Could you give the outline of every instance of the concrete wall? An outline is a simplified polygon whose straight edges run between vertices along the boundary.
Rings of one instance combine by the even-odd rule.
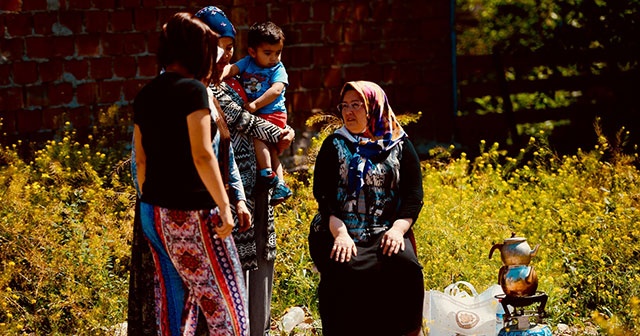
[[[305,119],[315,112],[334,113],[340,88],[345,81],[362,79],[378,82],[386,91],[396,113],[423,111],[420,125],[409,127],[410,135],[418,141],[448,141],[452,133],[451,49],[449,24],[450,0],[379,0],[375,1],[283,0],[187,1],[163,0],[1,0],[0,5],[0,115],[3,119],[2,131],[10,136],[33,139],[50,137],[52,129],[58,128],[63,113],[79,128],[90,126],[98,113],[115,104],[128,110],[138,90],[157,73],[155,54],[159,27],[172,13],[183,10],[194,12],[205,5],[214,4],[222,8],[231,18],[240,34],[236,48],[236,58],[246,54],[245,46],[247,28],[256,21],[271,20],[283,27],[286,37],[283,61],[291,78],[287,94],[290,122],[302,135]]]

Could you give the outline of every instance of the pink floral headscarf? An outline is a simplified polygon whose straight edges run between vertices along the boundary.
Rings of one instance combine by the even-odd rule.
[[[364,133],[359,135],[353,135],[344,126],[335,132],[357,145],[356,150],[349,164],[348,189],[349,197],[356,198],[364,184],[364,177],[373,164],[371,159],[391,149],[403,140],[406,134],[398,122],[385,93],[380,86],[372,82],[364,81],[352,81],[345,84],[340,92],[342,97],[346,91],[354,89],[363,98],[368,117],[368,126]]]
[[[375,83],[367,81],[353,81],[345,83],[341,91],[341,97],[347,90],[354,89],[362,98],[369,117],[367,130],[362,135],[374,142],[382,141],[385,144],[380,144],[384,151],[388,146],[407,135],[398,122],[385,93],[381,87]]]

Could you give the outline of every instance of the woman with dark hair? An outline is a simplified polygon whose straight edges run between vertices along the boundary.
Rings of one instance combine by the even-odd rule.
[[[385,336],[417,335],[421,332],[424,289],[422,268],[417,259],[411,231],[423,204],[423,195],[420,163],[415,149],[397,120],[383,90],[375,83],[364,81],[346,82],[341,92],[341,101],[338,107],[344,126],[325,139],[317,156],[314,172],[313,193],[318,203],[319,213],[312,222],[309,237],[309,246],[312,257],[321,275],[318,291],[320,313],[324,335],[331,336],[342,335]]]
[[[150,244],[155,266],[156,306],[158,333],[164,335],[194,334],[200,313],[205,318],[210,335],[248,335],[247,295],[238,254],[231,235],[234,225],[229,199],[212,145],[216,129],[212,127],[210,109],[216,109],[216,104],[211,105],[206,85],[218,78],[216,63],[218,36],[203,22],[190,13],[176,13],[162,28],[157,61],[165,71],[141,89],[134,101],[134,136],[137,184],[140,188],[139,217],[144,234]]]
[[[233,234],[245,272],[249,297],[249,311],[251,336],[269,335],[271,321],[270,314],[276,245],[275,228],[272,208],[269,204],[269,191],[256,185],[256,157],[253,142],[254,137],[278,147],[280,152],[290,146],[295,134],[290,127],[283,129],[246,111],[243,106],[248,100],[245,92],[238,80],[230,76],[221,82],[212,84],[210,88],[219,104],[229,128],[232,145],[238,165],[247,200],[247,204],[253,220],[249,229],[245,231],[235,230]],[[217,64],[220,73],[233,57],[236,31],[233,25],[222,10],[214,6],[207,6],[196,13],[209,27],[220,35],[218,45],[224,52]]]

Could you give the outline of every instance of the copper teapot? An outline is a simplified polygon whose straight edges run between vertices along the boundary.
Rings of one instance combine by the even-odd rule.
[[[514,232],[511,237],[506,239],[501,243],[494,244],[491,249],[488,257],[491,258],[494,250],[498,249],[500,252],[502,262],[504,266],[521,265],[528,265],[530,262],[532,257],[535,256],[539,247],[539,243],[532,250],[524,237],[516,237]]]
[[[502,266],[499,271],[498,282],[506,295],[511,296],[518,296],[518,297],[535,295],[538,284],[538,278],[533,266],[521,265],[515,265],[513,266]]]

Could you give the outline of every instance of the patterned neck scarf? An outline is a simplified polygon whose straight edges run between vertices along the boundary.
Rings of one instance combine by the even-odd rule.
[[[371,159],[387,153],[407,136],[398,122],[385,93],[376,83],[365,81],[352,81],[345,84],[341,91],[341,98],[348,90],[355,90],[363,99],[368,118],[367,127],[364,133],[357,135],[351,134],[345,126],[335,131],[356,145],[356,150],[349,164],[348,183],[348,190],[350,198],[357,199],[364,182],[364,177],[373,164]]]

